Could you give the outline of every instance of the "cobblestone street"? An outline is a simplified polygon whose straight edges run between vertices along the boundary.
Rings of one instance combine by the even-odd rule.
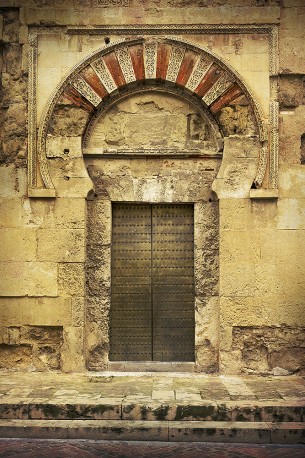
[[[2,439],[0,442],[0,457],[46,458],[50,457],[55,458],[72,458],[76,457],[89,458],[93,457],[116,458],[157,458],[161,457],[168,458],[250,458],[284,458],[288,457],[295,458],[303,458],[305,455],[305,445],[266,445],[244,444],[222,444],[216,443],[212,444],[202,443],[177,443],[149,442],[105,441],[75,440],[46,440]]]

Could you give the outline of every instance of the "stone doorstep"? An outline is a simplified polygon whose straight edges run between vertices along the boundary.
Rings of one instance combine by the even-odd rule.
[[[305,443],[305,424],[294,422],[279,424],[274,424],[266,422],[199,422],[185,421],[179,422],[155,421],[99,420],[0,420],[0,438],[37,438],[60,439],[84,439],[107,440],[122,440],[176,442],[209,442],[232,443],[254,443],[259,444],[274,443]]]
[[[110,398],[106,398],[89,402],[83,402],[79,400],[75,402],[52,401],[44,402],[36,402],[32,399],[27,403],[7,402],[0,398],[0,418],[5,419],[70,420],[108,420],[141,421],[226,421],[249,422],[301,422],[305,420],[305,403],[301,401],[275,401],[271,402],[229,401],[203,401],[199,402],[191,401],[161,401],[145,399],[126,400]]]

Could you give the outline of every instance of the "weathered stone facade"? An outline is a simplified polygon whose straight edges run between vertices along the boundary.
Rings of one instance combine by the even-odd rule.
[[[304,373],[305,282],[304,277],[305,179],[304,6],[303,0],[262,1],[248,0],[199,1],[165,0],[0,0],[1,92],[0,125],[0,255],[0,368],[12,370],[60,370],[64,371],[103,370],[109,368],[109,317],[111,306],[112,202],[157,203],[194,203],[194,258],[195,370],[208,373],[273,374]]]

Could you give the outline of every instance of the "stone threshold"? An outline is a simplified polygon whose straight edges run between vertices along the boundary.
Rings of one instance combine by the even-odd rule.
[[[181,373],[190,374],[195,373],[196,364],[193,362],[153,362],[149,361],[141,362],[120,361],[118,362],[109,362],[108,367],[109,371],[124,372],[146,372],[144,373],[150,372],[177,373]]]
[[[0,420],[0,438],[7,438],[79,439],[112,440],[118,440],[178,442],[219,442],[224,443],[289,444],[305,443],[305,424],[294,422],[285,423],[253,422],[205,422],[181,421],[175,422],[104,420]]]

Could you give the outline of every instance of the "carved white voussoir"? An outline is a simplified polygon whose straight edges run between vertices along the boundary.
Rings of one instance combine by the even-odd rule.
[[[127,47],[123,47],[116,50],[115,49],[115,53],[122,71],[125,79],[126,83],[130,83],[137,80],[136,79],[131,58],[129,51]]]
[[[230,76],[226,75],[222,75],[219,79],[212,87],[204,96],[202,99],[206,104],[208,106],[212,104],[220,95],[224,93],[227,88],[233,83],[233,79]]]
[[[117,86],[114,81],[103,59],[101,58],[100,58],[91,63],[91,66],[94,70],[98,76],[108,93],[110,93],[116,90]]]
[[[209,59],[205,56],[201,56],[194,67],[193,71],[187,83],[186,84],[186,88],[194,92],[197,87],[201,81],[203,77],[207,72],[211,66],[213,61]]]
[[[144,52],[145,73],[146,79],[152,79],[156,78],[157,53],[157,43],[145,43]]]
[[[176,46],[172,46],[172,49],[169,61],[166,78],[167,80],[172,82],[176,82],[182,61],[185,53],[185,49],[184,47]]]
[[[79,76],[72,81],[72,84],[77,91],[82,95],[91,103],[92,103],[96,108],[102,100],[95,92],[92,88],[84,79]]]

